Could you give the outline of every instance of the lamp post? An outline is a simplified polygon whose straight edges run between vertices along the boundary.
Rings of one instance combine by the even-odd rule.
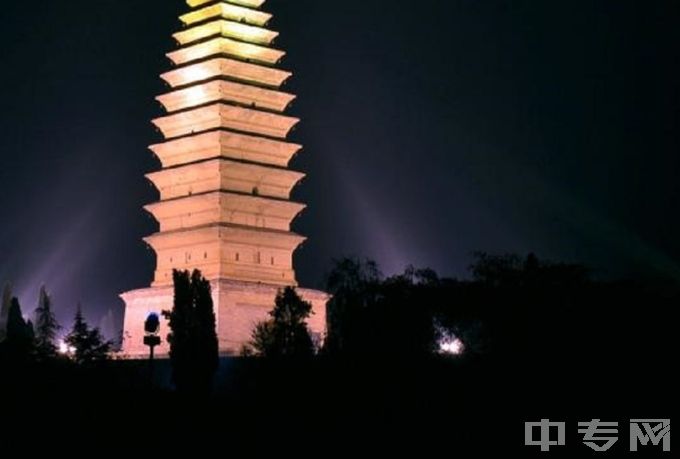
[[[159,335],[160,329],[160,320],[158,315],[151,312],[145,321],[144,328],[145,329],[144,344],[150,348],[149,362],[150,380],[153,385],[154,351],[156,346],[161,345],[161,339]]]

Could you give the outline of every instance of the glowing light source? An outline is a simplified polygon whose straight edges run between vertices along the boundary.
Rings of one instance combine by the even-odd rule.
[[[439,342],[439,354],[457,355],[461,355],[464,351],[465,346],[463,342],[458,338],[442,338]]]
[[[465,343],[450,329],[443,326],[438,320],[434,320],[434,328],[438,338],[437,346],[438,345],[437,352],[441,355],[458,356],[464,353],[465,349]]]
[[[63,355],[72,355],[75,353],[76,349],[73,347],[68,345],[64,340],[60,340],[58,344],[58,352]]]

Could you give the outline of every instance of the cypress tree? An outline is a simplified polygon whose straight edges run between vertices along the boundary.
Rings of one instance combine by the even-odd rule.
[[[11,288],[10,284],[6,284],[4,288],[2,297],[0,305],[0,342],[4,341],[6,337],[7,329],[7,324],[10,306],[11,306],[12,297]]]
[[[172,379],[175,386],[180,392],[199,394],[210,392],[213,379],[218,366],[218,342],[215,328],[216,322],[210,284],[197,269],[190,276],[188,271],[181,271],[175,270],[173,274],[174,286],[174,303],[172,311],[165,311],[164,316],[169,319],[170,332],[168,336],[168,341],[170,345],[170,357],[172,368]]]
[[[52,308],[51,299],[44,286],[40,290],[38,307],[35,312],[35,345],[36,353],[39,359],[47,359],[55,357],[57,353],[57,347],[55,343],[60,326],[57,321]]]
[[[6,339],[3,344],[8,354],[12,359],[22,361],[28,360],[33,353],[34,345],[34,340],[33,327],[31,322],[24,319],[22,313],[20,303],[16,297],[11,300],[8,313]]]

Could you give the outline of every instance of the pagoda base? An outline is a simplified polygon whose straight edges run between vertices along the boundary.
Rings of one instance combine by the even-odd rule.
[[[252,339],[252,331],[258,322],[269,319],[268,313],[274,308],[276,294],[283,288],[276,285],[220,279],[211,282],[212,293],[216,317],[216,324],[220,355],[238,355],[241,351]],[[155,287],[131,291],[120,295],[126,306],[125,311],[122,356],[128,358],[138,358],[149,357],[149,348],[143,344],[144,332],[144,323],[150,312],[161,315],[161,334],[162,344],[156,348],[156,356],[167,356],[169,349],[166,337],[169,333],[168,322],[162,316],[162,311],[170,311],[173,306],[174,289],[171,285],[167,287]],[[326,321],[326,304],[329,298],[327,293],[315,290],[298,288],[296,290],[301,297],[312,304],[313,313],[307,321],[314,342],[320,345],[325,337]]]

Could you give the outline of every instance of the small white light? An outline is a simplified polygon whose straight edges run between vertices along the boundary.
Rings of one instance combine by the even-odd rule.
[[[462,355],[465,351],[465,344],[461,339],[457,337],[453,330],[442,325],[439,321],[435,320],[433,325],[438,338],[437,344],[439,348],[435,351],[440,355],[457,356]]]
[[[75,353],[75,348],[71,346],[68,345],[64,340],[60,340],[59,343],[58,348],[58,352],[63,355],[71,355]]]
[[[440,354],[457,355],[461,355],[464,350],[464,343],[458,338],[443,338],[439,343],[439,350]]]

